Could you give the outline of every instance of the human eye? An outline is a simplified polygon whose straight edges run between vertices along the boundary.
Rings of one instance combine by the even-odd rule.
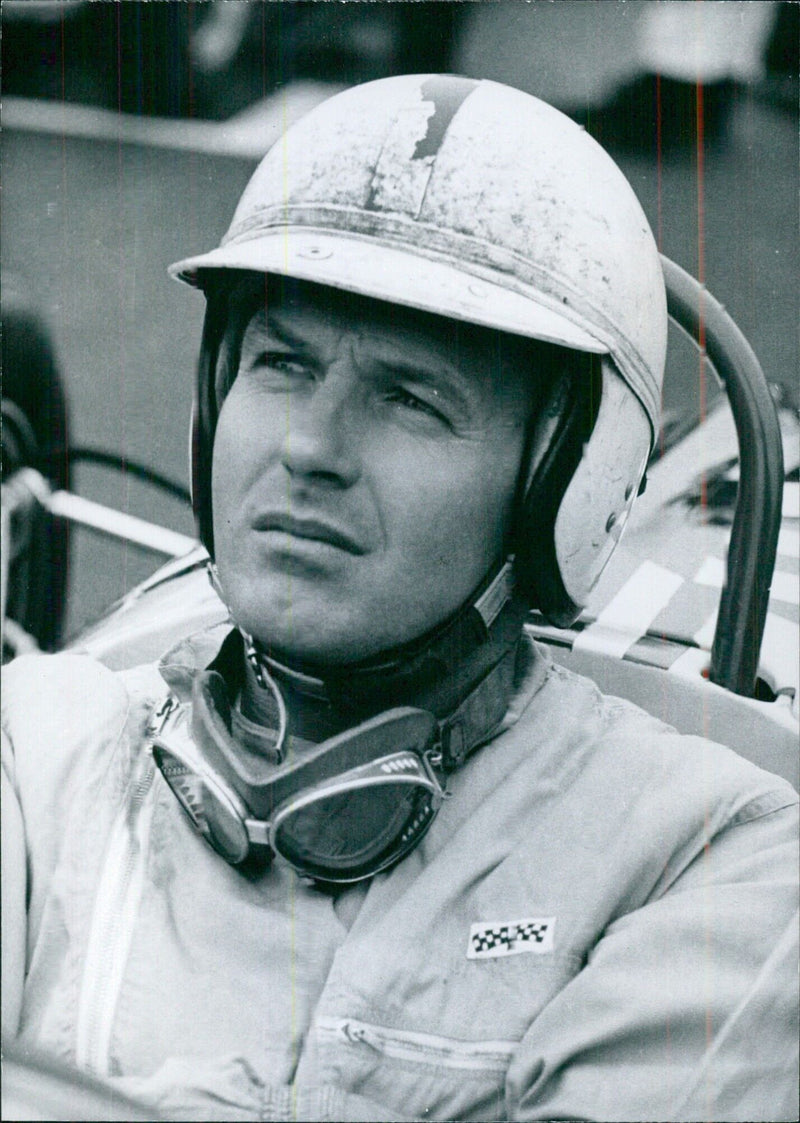
[[[398,385],[390,389],[387,393],[387,400],[410,413],[430,418],[444,425],[449,425],[449,420],[444,412],[435,400],[435,391],[415,392],[403,386]]]
[[[301,357],[290,353],[280,352],[267,352],[264,357],[264,365],[270,369],[291,377],[306,377],[310,375],[310,369],[308,363]]]
[[[252,355],[246,363],[245,370],[267,380],[271,384],[283,386],[301,383],[313,377],[313,372],[308,361],[302,356],[290,351],[275,349],[266,349]]]

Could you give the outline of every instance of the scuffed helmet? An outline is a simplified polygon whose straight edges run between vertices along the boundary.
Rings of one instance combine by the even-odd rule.
[[[579,613],[613,551],[639,487],[656,432],[666,348],[666,300],[659,258],[648,223],[630,185],[606,152],[570,119],[535,97],[493,82],[437,75],[392,77],[352,88],[325,101],[287,131],[264,158],[247,186],[220,247],[171,266],[170,274],[213,293],[222,271],[243,270],[290,276],[594,354],[601,373],[600,399],[590,433],[578,433],[579,394],[596,393],[596,381],[587,377],[585,386],[558,387],[530,441],[526,492],[515,533],[517,586],[525,597],[555,623],[566,625]],[[210,463],[216,414],[207,391],[219,330],[207,317],[193,480],[201,535],[210,542]]]

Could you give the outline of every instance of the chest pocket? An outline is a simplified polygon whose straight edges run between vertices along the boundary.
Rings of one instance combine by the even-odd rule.
[[[338,1084],[360,1092],[374,1101],[415,1117],[491,1120],[505,1118],[505,1075],[517,1045],[515,1040],[464,1040],[433,1034],[398,1029],[350,1018],[326,1016],[318,1019],[314,1029],[316,1049],[324,1061],[324,1068]]]

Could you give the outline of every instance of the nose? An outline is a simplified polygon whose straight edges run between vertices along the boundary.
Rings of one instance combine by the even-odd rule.
[[[352,486],[360,475],[359,443],[358,439],[363,403],[359,401],[356,382],[349,371],[333,365],[303,393],[292,395],[288,403],[285,434],[282,450],[282,462],[288,473],[296,479],[308,478],[340,488]]]

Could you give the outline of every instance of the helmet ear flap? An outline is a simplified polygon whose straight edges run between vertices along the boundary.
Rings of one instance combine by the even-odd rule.
[[[192,420],[191,449],[191,472],[193,509],[200,540],[214,560],[212,490],[211,485],[214,438],[222,402],[235,378],[238,368],[242,334],[251,315],[265,303],[268,275],[243,271],[223,271],[203,273],[197,280],[206,297],[206,311],[197,371],[196,392]]]
[[[213,560],[214,554],[213,531],[213,516],[211,496],[211,479],[213,444],[218,415],[216,376],[219,352],[227,318],[226,292],[206,291],[207,303],[197,372],[196,393],[192,414],[191,445],[191,468],[192,504],[199,537]]]
[[[193,402],[190,423],[190,438],[189,443],[190,465],[190,490],[193,513],[199,532],[202,506],[200,498],[204,484],[201,469],[201,433],[200,412],[197,397],[197,390]]]
[[[566,368],[556,379],[549,395],[533,424],[528,444],[526,477],[515,528],[515,573],[518,588],[531,606],[538,609],[555,626],[567,627],[577,618],[583,606],[575,603],[566,591],[558,563],[555,536],[555,523],[564,494],[580,462],[584,445],[590,438],[598,412],[602,383],[600,356],[578,353],[577,364],[566,363]]]

